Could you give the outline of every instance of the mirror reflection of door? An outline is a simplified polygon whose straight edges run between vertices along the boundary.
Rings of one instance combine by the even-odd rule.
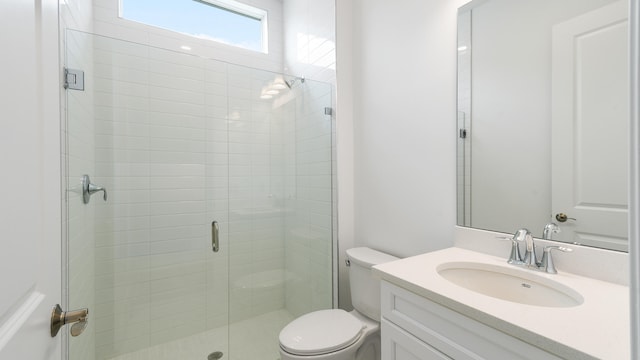
[[[628,101],[629,95],[627,2],[619,1],[556,25],[553,29],[552,74],[552,212],[550,221],[557,222],[554,215],[565,212],[570,219],[560,225],[562,232],[553,237],[558,240],[627,251],[627,215],[628,147]]]

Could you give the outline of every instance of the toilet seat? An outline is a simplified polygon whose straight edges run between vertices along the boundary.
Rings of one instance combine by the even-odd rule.
[[[344,310],[338,309],[332,309],[330,310],[322,310],[303,315],[290,323],[282,330],[279,336],[280,344],[283,350],[291,354],[308,356],[324,354],[340,350],[349,346],[356,342],[362,335],[364,326],[361,321]]]

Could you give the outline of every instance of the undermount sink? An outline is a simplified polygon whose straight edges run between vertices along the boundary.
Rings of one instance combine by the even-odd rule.
[[[525,269],[512,268],[483,263],[467,262],[448,262],[438,266],[437,271],[440,276],[457,285],[481,294],[504,300],[523,304],[547,307],[571,307],[581,305],[584,300],[581,295],[569,287]]]

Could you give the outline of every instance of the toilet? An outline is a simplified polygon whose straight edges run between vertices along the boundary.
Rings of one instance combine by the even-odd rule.
[[[351,248],[346,251],[348,260],[350,283],[350,289],[354,310],[349,312],[339,309],[320,310],[303,315],[293,321],[283,328],[279,335],[281,360],[380,360],[380,281],[371,276],[371,267],[375,265],[396,260],[399,258],[365,247]]]

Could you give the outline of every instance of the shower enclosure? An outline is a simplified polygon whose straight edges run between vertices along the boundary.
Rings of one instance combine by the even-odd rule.
[[[199,359],[216,358],[244,360],[278,358],[278,332],[288,321],[304,313],[333,306],[332,173],[331,85],[75,31],[67,31],[65,68],[84,72],[84,90],[67,89],[64,160],[66,231],[64,282],[66,309],[89,308],[89,324],[79,337],[66,336],[68,359]],[[85,174],[95,186],[106,189],[91,194],[85,204],[81,180]],[[213,243],[216,232],[220,250],[214,252]]]

